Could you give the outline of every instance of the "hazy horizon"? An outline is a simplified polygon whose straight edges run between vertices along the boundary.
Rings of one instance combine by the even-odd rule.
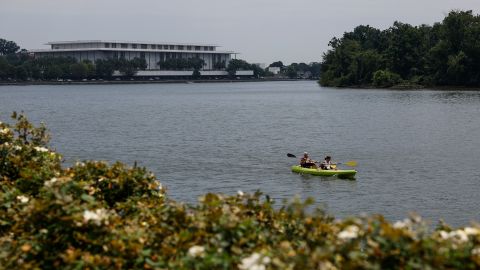
[[[17,0],[3,2],[0,11],[0,38],[14,41],[23,48],[30,49],[48,48],[43,44],[50,41],[67,40],[136,40],[166,42],[212,43],[220,45],[224,49],[240,52],[239,57],[250,62],[268,64],[280,60],[286,63],[320,61],[322,55],[328,48],[328,43],[333,37],[337,37],[361,24],[383,29],[387,28],[397,21],[417,25],[439,22],[453,9],[479,11],[478,0],[438,1],[430,0],[420,1],[366,0],[362,1],[344,0],[300,0],[296,1],[252,0],[234,1],[206,0],[202,1],[182,0],[167,3],[151,0],[124,1],[120,0],[71,0],[67,1],[53,0]]]

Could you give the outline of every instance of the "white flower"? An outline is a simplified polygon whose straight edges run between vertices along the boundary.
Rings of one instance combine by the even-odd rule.
[[[241,264],[237,265],[240,270],[265,270],[267,265],[269,264],[271,260],[268,256],[263,256],[262,258],[262,255],[258,253],[254,253],[249,256],[241,260]]]
[[[2,128],[4,129],[0,129],[0,134],[7,134],[11,131],[10,130],[9,128]]]
[[[480,256],[480,247],[475,247],[477,248],[472,249],[471,254],[474,256]]]
[[[40,233],[45,234],[49,233],[48,232],[48,230],[44,228],[42,229],[40,229]]]
[[[84,165],[86,164],[82,162],[78,162],[78,160],[75,164],[75,166],[82,167],[86,166]]]
[[[190,247],[188,251],[188,255],[192,257],[203,257],[205,252],[205,248],[202,246],[195,245],[195,246]]]
[[[338,238],[342,239],[343,240],[348,240],[353,239],[358,237],[359,228],[355,225],[350,225],[338,234]]]
[[[16,197],[18,201],[20,201],[22,203],[26,203],[30,200],[29,199],[27,196],[21,195]]]
[[[240,190],[238,192],[237,190],[237,195],[240,196],[244,196],[244,192]]]
[[[459,242],[467,242],[468,240],[468,235],[464,232],[466,231],[460,230],[458,230],[453,232],[452,238],[456,239]]]
[[[455,241],[459,243],[467,242],[468,240],[468,234],[463,230],[458,230],[449,232],[444,231],[440,231],[439,233],[441,238],[445,240],[451,240]]]
[[[21,149],[22,151],[22,147],[17,145],[13,146],[14,150],[20,151]]]
[[[480,234],[480,230],[476,228],[469,227],[465,227],[467,228],[464,228],[464,232],[468,235],[476,235]]]
[[[439,232],[440,237],[445,240],[449,238],[449,233],[446,233],[448,232],[442,230],[442,231]]]
[[[51,187],[54,183],[58,181],[58,179],[54,177],[55,178],[50,179],[52,180],[45,181],[44,185],[47,187]]]
[[[46,148],[42,147],[34,147],[35,150],[39,152],[48,152],[50,151]]]
[[[393,224],[393,227],[397,229],[408,228],[410,228],[412,224],[411,223],[410,219],[405,219],[402,221],[398,221]]]
[[[106,210],[104,209],[96,209],[95,211],[85,210],[83,214],[84,222],[87,223],[90,221],[92,221],[97,225],[101,225],[101,222],[109,217]]]

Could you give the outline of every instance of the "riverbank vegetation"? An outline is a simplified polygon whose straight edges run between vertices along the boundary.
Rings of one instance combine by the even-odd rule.
[[[320,210],[311,211],[311,200],[303,201],[297,200],[274,207],[273,199],[260,193],[246,194],[240,191],[234,195],[204,194],[197,205],[189,205],[170,199],[166,190],[152,173],[135,165],[129,166],[118,162],[112,165],[98,161],[81,161],[68,168],[62,167],[62,156],[48,146],[49,135],[44,125],[34,126],[24,115],[13,113],[13,124],[0,122],[0,265],[5,269],[307,269],[478,269],[480,265],[480,227],[474,226],[455,229],[442,223],[432,230],[417,216],[391,223],[380,216],[348,218],[343,220],[335,219]]]
[[[347,32],[340,38],[333,38],[328,45],[332,48],[323,55],[321,85],[326,86],[345,87],[349,86],[366,87],[388,87],[399,85],[415,87],[432,86],[457,86],[476,87],[480,86],[480,26],[480,15],[475,15],[470,11],[451,11],[441,23],[436,23],[432,26],[426,25],[414,26],[404,23],[396,22],[389,28],[383,31],[367,25],[358,26],[351,32]]]

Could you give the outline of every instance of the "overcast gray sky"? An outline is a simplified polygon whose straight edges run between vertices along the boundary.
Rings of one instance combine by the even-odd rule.
[[[388,28],[396,20],[414,25],[429,24],[440,21],[451,9],[471,10],[479,14],[480,0],[287,0],[125,0],[0,0],[0,37],[17,42],[23,48],[31,49],[46,48],[43,44],[49,41],[95,39],[215,43],[226,49],[241,52],[239,57],[250,62],[269,63],[281,59],[284,63],[320,61],[322,55],[328,48],[328,43],[331,38],[352,30],[356,25],[367,24],[382,29]]]

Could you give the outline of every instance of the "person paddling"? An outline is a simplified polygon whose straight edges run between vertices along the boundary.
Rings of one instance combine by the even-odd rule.
[[[331,158],[330,156],[326,156],[324,160],[320,165],[320,168],[324,170],[330,170],[335,168],[336,167],[334,163],[333,165],[331,162]]]
[[[309,154],[306,152],[304,152],[303,156],[300,160],[300,166],[306,168],[313,168],[317,169],[318,168],[314,160],[310,159]]]

